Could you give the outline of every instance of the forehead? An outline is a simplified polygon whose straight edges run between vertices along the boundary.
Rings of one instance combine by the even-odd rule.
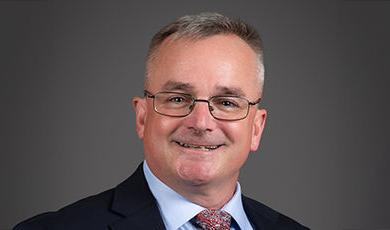
[[[200,95],[203,94],[214,94],[218,92],[238,93],[244,96],[249,95],[257,96],[259,89],[259,84],[257,60],[256,54],[246,42],[234,35],[217,35],[197,40],[185,39],[181,38],[175,40],[167,38],[155,52],[154,56],[148,65],[148,73],[147,88],[150,90],[183,90]]]

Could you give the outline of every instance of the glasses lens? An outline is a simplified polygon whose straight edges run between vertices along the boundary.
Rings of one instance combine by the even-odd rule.
[[[249,104],[247,100],[243,98],[230,96],[217,96],[215,97],[214,97],[210,100],[210,104],[213,109],[211,111],[214,117],[221,119],[228,120],[236,120],[244,118],[247,115]]]
[[[189,94],[176,93],[166,92],[161,92],[154,95],[154,108],[156,112],[164,115],[181,117],[186,116],[191,113],[194,102],[194,98]],[[245,118],[247,115],[249,107],[249,101],[243,98],[236,96],[216,96],[211,98],[209,102],[211,114],[217,119],[226,120],[239,120]]]
[[[178,93],[161,92],[163,93],[158,93],[155,95],[154,106],[156,112],[166,115],[173,116],[184,116],[189,114],[191,110],[190,109],[191,106],[193,102],[193,99],[191,95]]]

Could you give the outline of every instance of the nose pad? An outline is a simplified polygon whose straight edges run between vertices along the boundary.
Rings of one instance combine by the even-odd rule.
[[[212,116],[211,112],[215,110],[214,109],[212,106],[211,107],[208,101],[206,100],[198,100],[194,102],[189,108],[189,109],[191,112],[191,114],[195,112],[193,111],[197,108],[195,107],[202,107],[202,103],[200,102],[206,103],[207,109],[208,109],[208,113],[211,117]]]
[[[192,128],[198,130],[213,130],[215,127],[215,119],[210,112],[214,110],[214,108],[209,105],[207,101],[201,101],[197,101],[190,107],[191,111],[191,112],[187,117],[186,121],[185,122],[188,127],[188,128]],[[202,104],[206,103],[206,105],[202,105]],[[199,103],[199,102],[203,102],[204,103]]]
[[[214,110],[214,108],[213,107],[209,105],[208,108],[209,108],[209,112],[212,113]],[[213,114],[211,114],[211,115],[212,115]]]

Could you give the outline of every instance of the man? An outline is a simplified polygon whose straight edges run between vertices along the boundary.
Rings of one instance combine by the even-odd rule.
[[[240,169],[246,160],[249,152],[257,150],[266,119],[266,111],[257,107],[261,99],[264,73],[262,48],[260,38],[255,30],[241,21],[233,20],[219,14],[211,13],[205,13],[197,15],[182,17],[160,30],[152,39],[146,63],[145,98],[135,97],[132,102],[136,113],[136,124],[138,136],[143,140],[145,160],[131,177],[113,189],[77,202],[58,211],[39,215],[16,226],[15,229],[195,229],[308,229],[291,219],[261,204],[242,195],[238,178]]]

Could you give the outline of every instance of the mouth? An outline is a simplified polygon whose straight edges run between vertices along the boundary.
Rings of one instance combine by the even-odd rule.
[[[217,149],[224,145],[220,144],[222,145],[198,145],[185,143],[177,141],[174,141],[174,143],[178,144],[180,146],[185,148],[194,149],[202,151],[212,151]]]

